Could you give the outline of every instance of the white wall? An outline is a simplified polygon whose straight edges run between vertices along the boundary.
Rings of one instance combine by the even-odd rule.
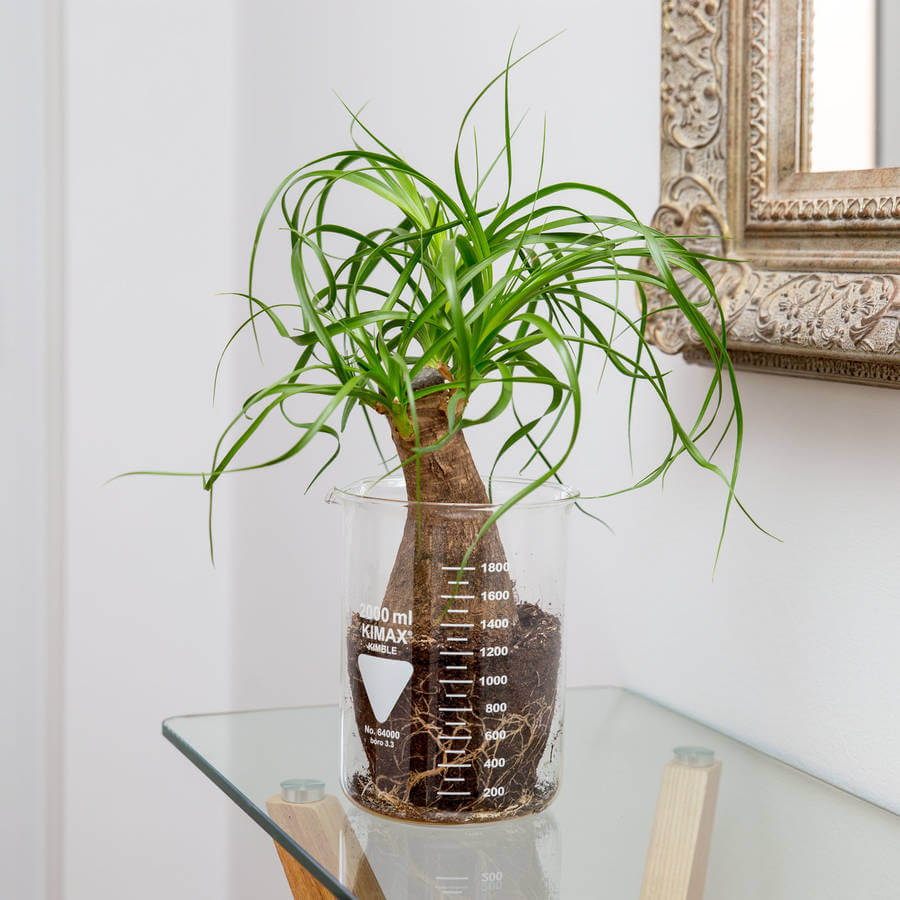
[[[66,312],[65,796],[64,871],[66,900],[105,898],[212,897],[224,894],[226,874],[221,863],[229,804],[160,736],[160,722],[167,715],[229,707],[230,599],[226,517],[220,517],[221,566],[210,567],[205,534],[205,497],[197,480],[135,478],[104,485],[105,479],[131,468],[196,469],[207,463],[209,442],[219,418],[210,409],[211,372],[231,313],[216,292],[234,286],[232,247],[234,164],[234,22],[230,6],[210,0],[67,0],[65,7],[65,158]]]
[[[617,586],[593,612],[592,620],[609,631],[621,681],[889,808],[900,811],[900,729],[894,696],[900,673],[896,649],[900,612],[897,602],[900,566],[896,550],[899,485],[896,476],[896,448],[900,435],[896,394],[888,390],[747,374],[742,378],[747,430],[741,492],[755,514],[785,541],[780,545],[762,537],[735,518],[715,581],[710,582],[708,566],[719,493],[712,483],[686,471],[667,485],[665,499],[650,495],[618,517],[621,555],[603,568]],[[699,392],[702,370],[680,372],[679,395]],[[621,575],[626,566],[635,570],[626,582]]]
[[[59,779],[59,621],[60,491],[59,294],[61,233],[54,210],[62,162],[55,143],[60,125],[58,81],[58,22],[53,3],[16,4],[5,0],[0,6],[0,19],[11,27],[0,27],[0,107],[4,112],[4,130],[0,150],[0,401],[5,420],[0,448],[0,613],[0,705],[4,711],[4,724],[0,731],[0,794],[6,814],[0,817],[0,883],[11,896],[33,898],[58,885],[58,791],[51,786]]]
[[[724,497],[721,485],[684,463],[673,472],[664,494],[656,488],[604,503],[599,509],[617,531],[614,538],[583,519],[576,526],[572,564],[569,677],[573,684],[612,682],[630,685],[889,806],[900,809],[900,725],[891,710],[890,692],[900,673],[891,645],[899,617],[893,594],[900,568],[892,543],[899,488],[891,461],[898,432],[897,394],[884,390],[750,374],[742,376],[747,429],[741,492],[751,509],[784,543],[771,541],[734,514],[716,579],[710,577]],[[602,183],[624,194],[644,217],[652,216],[658,194],[659,4],[654,0],[631,3],[489,4],[466,2],[447,8],[403,1],[378,10],[360,2],[315,8],[274,2],[240,5],[241,119],[250,125],[240,133],[240,214],[248,229],[265,195],[283,172],[346,138],[346,119],[327,89],[335,88],[353,105],[371,100],[366,119],[417,163],[446,173],[454,126],[472,93],[496,67],[514,28],[521,25],[520,46],[528,46],[564,26],[568,32],[515,75],[513,100],[539,118],[549,111],[548,178],[562,174]],[[337,598],[332,578],[340,516],[320,503],[325,487],[301,496],[309,461],[248,478],[234,488],[240,510],[234,641],[235,696],[240,705],[325,701],[336,698]],[[624,391],[607,380],[589,410],[585,439],[567,474],[583,490],[610,489],[629,476],[623,448]],[[637,426],[638,461],[648,464],[665,444],[664,424],[649,406]],[[701,399],[706,373],[673,359],[673,389],[688,410]],[[375,468],[374,457],[352,452],[325,480],[331,485]],[[270,297],[286,282],[282,257],[274,250],[262,265]],[[248,386],[261,377],[245,366]]]

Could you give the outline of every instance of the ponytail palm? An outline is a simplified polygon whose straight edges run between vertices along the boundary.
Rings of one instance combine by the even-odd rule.
[[[281,377],[250,395],[220,438],[204,486],[211,493],[224,472],[278,464],[300,454],[319,436],[334,442],[331,454],[312,481],[336,458],[350,417],[364,416],[377,446],[379,429],[393,441],[409,499],[403,533],[381,602],[366,598],[385,620],[410,624],[409,644],[401,649],[413,673],[400,701],[384,723],[397,740],[363,740],[366,764],[348,789],[363,806],[391,815],[431,821],[463,812],[490,818],[542,809],[552,795],[540,790],[538,770],[553,733],[563,628],[555,612],[517,599],[515,561],[507,558],[497,519],[551,478],[557,480],[580,435],[587,368],[594,358],[629,382],[628,429],[636,391],[641,384],[657,398],[671,428],[663,458],[625,491],[660,480],[682,453],[720,478],[727,490],[720,545],[736,488],[744,424],[735,373],[726,351],[723,316],[700,254],[639,221],[627,203],[603,188],[573,180],[547,184],[514,198],[508,74],[518,60],[510,60],[476,98],[460,124],[449,188],[413,166],[350,115],[363,142],[314,160],[290,173],[273,192],[259,220],[251,256],[247,318],[234,335],[270,329],[291,346],[293,363]],[[686,316],[711,357],[710,382],[695,412],[686,419],[674,410],[663,371],[646,336],[650,317],[674,310]],[[504,93],[502,150],[482,172],[464,173],[459,149],[472,113],[487,91],[502,81]],[[524,451],[526,479],[510,498],[495,507],[472,458],[465,434],[488,424],[500,436],[490,473],[511,453]],[[464,656],[474,659],[466,680],[466,700],[449,708],[467,714],[466,722],[444,722],[435,648],[443,646],[442,627],[469,628]],[[295,300],[267,304],[255,294],[254,273],[260,239],[268,225],[281,220]],[[345,659],[359,736],[379,734],[359,660],[388,650],[366,642],[366,625],[356,612],[347,627]],[[290,441],[274,458],[246,466],[237,456],[269,420],[280,420],[294,429]],[[383,205],[383,226],[364,230],[334,214],[336,193],[350,191]],[[731,462],[723,471],[700,444],[706,435],[719,446],[732,430]],[[444,741],[456,741],[454,790],[442,790]],[[474,622],[463,626],[441,620],[470,610],[449,607],[463,583]],[[500,677],[510,686],[509,705],[487,702]],[[447,504],[476,504],[476,516],[445,515]],[[620,304],[623,286],[635,285],[638,309]],[[441,560],[462,560],[451,590]],[[647,294],[668,296],[669,303],[649,309]],[[497,197],[485,199],[491,178],[501,184]],[[482,671],[480,657],[507,650]],[[303,398],[312,415],[298,415],[294,401]]]

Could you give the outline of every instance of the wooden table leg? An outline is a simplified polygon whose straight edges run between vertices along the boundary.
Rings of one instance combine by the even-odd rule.
[[[641,892],[639,900],[703,900],[707,868],[722,764],[714,761],[712,752],[699,748],[678,748],[676,758],[665,766],[659,796]]]
[[[337,879],[362,900],[385,900],[383,893],[352,827],[336,797],[328,795],[317,801],[298,803],[289,802],[277,795],[267,800],[267,810],[271,819]],[[295,900],[333,900],[333,894],[323,886],[286,851],[276,843],[276,848]]]

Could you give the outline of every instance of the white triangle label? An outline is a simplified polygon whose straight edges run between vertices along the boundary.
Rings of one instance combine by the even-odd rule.
[[[358,660],[360,673],[376,720],[381,724],[389,717],[396,703],[412,676],[413,666],[407,661],[387,659],[360,653]]]

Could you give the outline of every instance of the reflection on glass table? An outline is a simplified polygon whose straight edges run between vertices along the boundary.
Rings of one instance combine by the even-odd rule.
[[[352,900],[420,898],[640,898],[663,771],[677,745],[708,747],[723,765],[706,881],[705,900],[886,900],[900,895],[900,818],[636,695],[616,688],[583,688],[567,692],[563,781],[558,797],[544,814],[483,826],[416,826],[376,817],[351,805],[339,791],[337,707],[314,707],[179,717],[164,722],[164,735],[281,845],[283,860],[298,862],[335,896]],[[328,806],[318,807],[331,824],[331,833],[317,837],[303,817],[314,805],[284,803],[280,798],[281,782],[292,779],[322,780]]]

